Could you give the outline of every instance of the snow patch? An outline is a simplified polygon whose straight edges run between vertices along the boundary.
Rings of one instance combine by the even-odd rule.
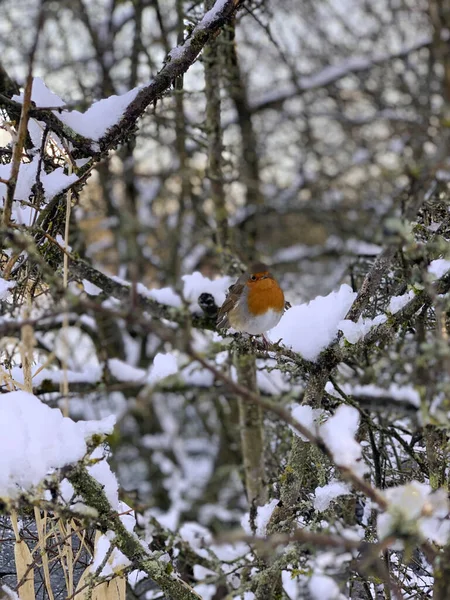
[[[140,91],[140,87],[137,87],[119,96],[114,95],[94,103],[83,114],[75,110],[73,111],[55,112],[56,117],[78,134],[95,141],[99,141],[104,136],[108,130],[119,122],[128,107]]]
[[[220,307],[223,303],[226,297],[226,293],[232,282],[231,277],[221,277],[213,280],[204,276],[199,272],[195,272],[189,275],[184,275],[182,279],[184,283],[183,293],[184,297],[197,311],[201,311],[197,301],[199,297],[202,293],[210,293],[214,298],[216,305]]]
[[[32,86],[31,101],[35,103],[36,108],[49,108],[53,107],[56,108],[65,106],[65,102],[55,94],[49,90],[42,79],[38,77],[33,78]],[[24,94],[22,91],[19,95],[12,96],[12,100],[23,104]]]
[[[278,504],[280,500],[274,499],[269,502],[263,506],[256,507],[257,511],[256,516],[254,520],[256,527],[256,535],[262,537],[266,535],[266,528],[269,521],[275,508]],[[250,514],[246,513],[241,520],[241,525],[246,533],[251,536],[253,533],[250,522]]]
[[[395,314],[400,310],[411,300],[416,296],[413,290],[411,290],[403,295],[397,296],[393,296],[390,300],[388,309],[391,314]]]
[[[6,300],[9,294],[11,289],[15,287],[16,283],[11,281],[8,281],[0,277],[0,300]]]
[[[350,494],[351,490],[349,485],[345,483],[337,481],[334,481],[322,487],[317,487],[315,491],[314,507],[319,513],[327,510],[332,500],[340,496]]]
[[[362,450],[360,445],[354,438],[358,429],[360,416],[358,411],[354,408],[346,405],[341,405],[337,409],[334,415],[327,420],[320,428],[320,436],[332,454],[334,462],[338,466],[350,469],[351,471],[360,476],[367,472],[367,466],[362,460]]]
[[[340,598],[340,592],[337,583],[329,576],[318,574],[314,574],[311,578],[308,584],[308,588],[312,598],[312,600],[336,600]]]
[[[428,267],[428,272],[433,275],[437,278],[441,278],[446,273],[450,270],[450,261],[443,259],[437,259],[432,261]]]
[[[163,379],[177,372],[178,368],[176,359],[174,355],[169,353],[164,354],[159,352],[155,357],[152,365],[150,369],[148,377],[148,381],[150,384],[154,384]]]
[[[373,319],[367,319],[360,317],[356,323],[350,320],[343,320],[339,322],[338,327],[343,333],[345,338],[349,343],[354,344],[358,342],[362,338],[373,328],[387,321],[386,315],[378,315]]]
[[[0,422],[9,424],[3,430],[0,440],[0,497],[16,497],[24,490],[29,490],[36,486],[53,470],[78,461],[87,453],[86,441],[94,434],[108,434],[113,431],[114,417],[102,421],[76,422],[63,416],[60,410],[50,408],[33,395],[22,391],[0,394]]]
[[[315,360],[318,356],[333,340],[337,335],[339,326],[354,300],[357,294],[345,283],[339,290],[324,297],[320,296],[308,303],[294,306],[285,313],[276,327],[270,333],[270,339],[275,342],[281,338],[284,345],[299,353],[307,360]]]
[[[316,438],[318,426],[317,423],[324,412],[322,409],[314,409],[310,406],[306,405],[298,405],[291,409],[292,417],[304,427]],[[291,430],[304,441],[310,441],[306,437],[299,433],[294,428],[290,426]]]

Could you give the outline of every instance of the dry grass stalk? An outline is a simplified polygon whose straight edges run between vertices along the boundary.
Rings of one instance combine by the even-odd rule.
[[[8,391],[13,391],[16,389],[25,389],[25,386],[14,380],[11,374],[5,371],[1,364],[0,367],[0,384],[4,387],[6,387]]]
[[[21,340],[20,349],[24,381],[24,387],[27,392],[32,393],[32,371],[33,351],[35,343],[34,332],[32,325],[24,325],[21,329]],[[31,298],[30,291],[27,289],[27,305],[24,312],[24,318],[25,320],[29,319],[31,310]]]
[[[61,390],[64,400],[63,414],[67,417],[69,416],[69,387],[67,371],[67,361],[69,353],[69,343],[67,334],[69,326],[69,316],[66,304],[66,300],[64,299],[65,312],[63,318],[64,358],[63,356],[62,364],[63,376],[61,386]],[[68,282],[68,277],[69,257],[67,251],[69,244],[70,220],[72,197],[71,189],[69,188],[66,195],[66,210],[64,244],[66,252],[64,252],[63,261],[63,287],[67,290]],[[69,176],[72,174],[73,168],[69,155],[67,155],[66,158],[68,165]]]
[[[74,592],[74,582],[73,577],[74,559],[72,543],[72,521],[67,523],[62,520],[64,519],[59,519],[54,527],[55,537],[57,540],[57,546],[59,555],[59,559],[63,570],[66,585],[67,597],[72,597]],[[58,538],[58,529],[61,534],[62,548]]]
[[[119,575],[108,581],[104,581],[100,583],[96,583],[96,578],[99,574],[93,572],[90,564],[83,573],[77,586],[76,595],[74,600],[125,600],[126,596],[126,577]],[[94,547],[97,548],[98,542],[102,534],[96,530]],[[111,557],[107,555],[105,562],[111,564]]]
[[[90,567],[87,567],[83,572],[78,582],[73,600],[92,600],[92,595],[93,589],[91,581],[90,582],[91,574]]]
[[[94,600],[125,600],[126,594],[126,581],[124,576],[118,576],[111,580],[112,581],[105,582],[94,588],[92,596]]]
[[[46,589],[50,600],[54,600],[54,597],[51,585],[49,563],[48,555],[46,550],[47,528],[47,512],[43,511],[45,516],[41,517],[40,510],[35,507],[34,512],[39,542],[38,546],[35,548],[35,552],[40,547],[40,551]]]
[[[18,586],[17,590],[20,600],[35,600],[35,595],[33,557],[26,543],[20,538],[17,513],[12,509],[10,517],[15,537],[14,554]]]

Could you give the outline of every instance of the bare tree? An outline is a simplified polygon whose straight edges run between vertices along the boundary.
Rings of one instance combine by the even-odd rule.
[[[449,369],[449,189],[450,15],[446,2],[344,2],[208,0],[202,3],[179,0],[17,3],[2,1],[0,88],[3,146],[0,152],[0,416],[12,421],[14,402],[30,402],[32,414],[59,407],[86,444],[84,455],[52,463],[37,481],[29,481],[18,436],[3,436],[4,479],[0,476],[1,527],[0,556],[2,593],[23,599],[86,596],[268,600],[278,598],[447,598],[449,585],[448,423]],[[268,347],[257,338],[216,330],[216,316],[229,286],[254,260],[268,261],[291,302]],[[63,422],[49,415],[48,447],[32,428],[23,443],[44,456],[54,448]],[[92,421],[115,414],[114,434],[109,423]],[[25,411],[14,427],[24,427],[31,413]]]

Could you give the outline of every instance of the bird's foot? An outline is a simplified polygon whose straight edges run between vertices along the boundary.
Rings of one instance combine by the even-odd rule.
[[[268,340],[264,334],[261,334],[262,340],[263,345],[265,350],[267,350],[270,348],[271,344],[270,340]]]

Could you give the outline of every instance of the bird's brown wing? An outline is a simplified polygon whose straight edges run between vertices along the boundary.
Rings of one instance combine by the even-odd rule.
[[[246,279],[241,276],[236,283],[229,287],[227,296],[224,302],[219,311],[217,319],[217,327],[220,329],[225,328],[229,328],[230,324],[228,318],[228,314],[231,309],[235,306],[239,299],[243,291]]]

